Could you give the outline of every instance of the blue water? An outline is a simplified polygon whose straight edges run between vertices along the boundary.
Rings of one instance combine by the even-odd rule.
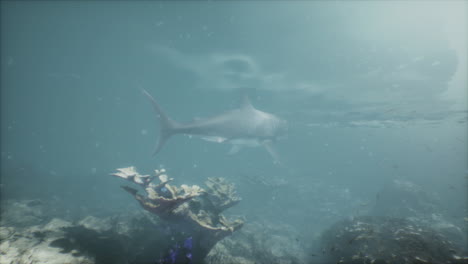
[[[122,182],[109,176],[117,168],[135,165],[142,174],[163,166],[178,184],[202,184],[207,177],[224,177],[235,183],[243,201],[230,211],[251,221],[264,220],[289,224],[300,230],[308,230],[312,221],[317,232],[331,224],[331,220],[322,218],[314,209],[328,207],[337,213],[335,220],[355,214],[356,203],[373,201],[384,185],[395,179],[403,179],[424,187],[427,192],[437,194],[450,217],[461,218],[466,214],[467,151],[466,2],[395,3],[384,1],[373,2],[227,1],[214,2],[84,1],[47,2],[1,1],[1,191],[3,198],[27,199],[56,197],[79,207],[87,207],[96,212],[112,208],[116,210],[136,203],[118,187]],[[219,113],[239,106],[242,92],[247,90],[254,107],[286,119],[290,124],[289,136],[276,146],[285,163],[284,167],[276,166],[263,148],[247,148],[235,155],[226,155],[230,147],[181,135],[173,136],[156,157],[151,156],[159,130],[155,114],[140,89],[146,89],[155,97],[171,118],[182,122]]]

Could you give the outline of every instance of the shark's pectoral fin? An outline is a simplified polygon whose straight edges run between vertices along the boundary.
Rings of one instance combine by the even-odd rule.
[[[241,150],[242,147],[239,145],[233,145],[227,154],[229,155],[233,155],[237,153]]]
[[[273,142],[270,140],[266,140],[262,142],[262,144],[273,159],[274,164],[278,165],[283,166],[283,163],[281,162],[280,157],[273,145]]]

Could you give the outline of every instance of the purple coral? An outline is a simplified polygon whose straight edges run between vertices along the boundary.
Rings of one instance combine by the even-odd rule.
[[[181,248],[179,244],[175,244],[175,246],[169,250],[168,254],[162,259],[158,262],[156,263],[161,264],[193,264],[192,261],[192,253],[191,251],[193,246],[193,242],[192,237],[188,237],[190,238],[185,239],[183,244],[183,248]]]
[[[189,250],[193,249],[192,248],[192,237],[187,238],[184,242],[184,248],[188,249]]]

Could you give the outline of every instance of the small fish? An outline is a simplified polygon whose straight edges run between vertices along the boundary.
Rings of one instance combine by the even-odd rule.
[[[429,145],[425,144],[424,145],[424,146],[428,152],[433,152],[433,150]]]

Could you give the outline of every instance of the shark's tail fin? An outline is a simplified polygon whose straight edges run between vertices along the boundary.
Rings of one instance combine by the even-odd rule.
[[[178,133],[178,129],[181,125],[168,117],[156,101],[146,90],[142,89],[143,94],[147,96],[151,103],[155,111],[160,122],[160,131],[159,138],[154,151],[153,156],[157,154],[162,148],[168,139],[174,134]]]

